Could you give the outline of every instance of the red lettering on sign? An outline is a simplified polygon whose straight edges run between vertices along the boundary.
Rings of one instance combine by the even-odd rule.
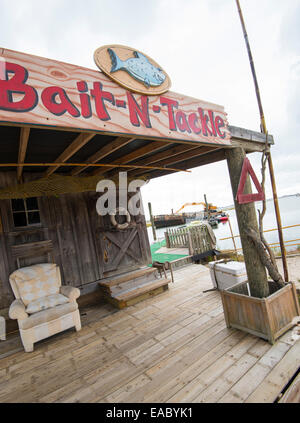
[[[152,128],[149,115],[149,107],[148,102],[149,98],[146,96],[141,95],[141,108],[138,104],[136,100],[132,94],[130,92],[126,91],[128,102],[128,104],[131,124],[138,127],[140,126],[140,122],[139,118],[141,119],[144,124],[147,128]]]
[[[202,108],[198,108],[198,111],[200,118],[202,129],[202,134],[205,136],[212,136],[212,133],[207,124],[209,119],[210,118],[206,115],[205,114]]]
[[[76,80],[68,79],[75,85],[51,86],[46,85],[50,78],[36,75],[40,70],[33,67],[33,83],[41,79],[41,83],[35,88],[29,84],[30,80],[26,67],[1,59],[0,64],[0,106],[1,120],[28,122],[45,124],[45,108],[53,115],[60,116],[66,113],[75,118],[80,117],[93,120],[93,128],[97,127],[97,117],[103,121],[111,120],[110,113],[117,121],[119,115],[125,132],[132,133],[131,125],[138,127],[143,125],[147,128],[152,128],[151,121],[151,115],[158,125],[157,130],[153,131],[146,131],[147,136],[156,136],[176,138],[198,141],[205,141],[205,137],[212,137],[207,142],[220,143],[220,138],[225,139],[224,144],[230,143],[230,136],[227,125],[226,115],[219,106],[209,108],[205,103],[192,99],[188,101],[183,97],[169,93],[171,98],[160,96],[160,104],[156,104],[158,97],[152,102],[152,97],[145,95],[137,95],[127,91],[118,90],[115,98],[112,92],[105,91],[105,81],[95,76],[95,80]],[[60,123],[58,119],[54,119],[47,117],[48,125],[53,125],[85,128],[87,123],[70,119]],[[65,73],[55,69],[47,76],[65,79]],[[33,113],[24,114],[21,119],[17,119],[13,112],[31,112],[38,104],[37,110]],[[115,125],[104,125],[107,131],[113,131],[116,126],[120,126],[120,122],[115,122]],[[1,112],[1,110],[12,112],[10,118],[9,113]],[[179,131],[172,136],[170,131]],[[103,129],[98,121],[99,130]],[[126,122],[127,107],[129,111]],[[40,98],[42,105],[38,105]],[[123,108],[121,114],[119,108]],[[47,72],[45,67],[45,76]],[[113,92],[114,88],[110,86]]]
[[[94,98],[95,100],[96,112],[98,116],[101,120],[111,120],[110,116],[107,111],[106,107],[104,103],[105,100],[108,101],[114,105],[115,103],[114,97],[113,94],[107,91],[103,91],[103,87],[102,83],[98,82],[94,82],[93,85],[94,88],[91,90],[91,94]]]
[[[88,91],[88,86],[86,82],[84,81],[79,81],[81,82],[77,82],[77,88],[80,93],[79,95],[81,108],[81,113],[84,118],[89,118],[92,116],[92,112],[90,98],[88,94],[85,93]]]
[[[180,131],[183,132],[188,131],[186,132],[191,133],[192,132],[188,124],[186,116],[184,112],[180,111],[179,110],[176,114],[176,123]]]
[[[213,135],[216,136],[217,136],[216,130],[214,124],[214,115],[213,111],[209,110],[208,113],[211,125]]]
[[[5,75],[6,79],[0,81],[0,109],[3,110],[18,112],[26,112],[31,110],[37,105],[38,101],[38,95],[36,90],[32,87],[26,84],[25,84],[28,78],[28,72],[25,68],[20,65],[8,62],[5,62]],[[14,100],[13,95],[14,93],[23,95],[23,98],[18,100]],[[13,72],[13,76],[9,79],[9,74]]]
[[[222,139],[225,138],[226,135],[224,131],[220,131],[220,127],[221,128],[225,127],[225,124],[223,119],[219,116],[218,115],[215,119],[215,126],[218,136],[220,136]]]
[[[66,93],[65,90],[60,87],[52,86],[53,87],[48,87],[43,90],[41,97],[43,103],[46,108],[52,113],[58,116],[62,115],[67,111],[71,116],[76,117],[80,116],[80,112],[73,104]],[[59,102],[56,100],[59,99]]]
[[[116,106],[119,107],[126,108],[126,102],[123,100],[116,100]]]
[[[169,129],[173,131],[176,131],[177,129],[174,117],[174,112],[173,107],[178,108],[178,102],[167,98],[165,97],[160,97],[160,104],[162,105],[166,105],[168,110],[169,125]]]
[[[197,134],[201,133],[201,128],[196,125],[196,122],[198,122],[198,118],[196,114],[197,113],[191,113],[188,118],[188,122],[190,127],[195,134]]]

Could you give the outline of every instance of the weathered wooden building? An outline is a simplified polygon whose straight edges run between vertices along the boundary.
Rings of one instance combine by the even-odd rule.
[[[109,178],[117,175],[120,170],[128,172],[128,177],[152,179],[178,171],[189,169],[225,159],[227,149],[241,147],[247,152],[263,150],[265,143],[265,135],[228,125],[223,107],[191,98],[169,91],[162,95],[150,96],[135,94],[122,88],[101,72],[8,50],[0,49],[0,287],[0,310],[7,309],[14,298],[9,282],[9,276],[17,267],[45,261],[50,257],[60,266],[64,284],[80,287],[82,295],[97,293],[99,281],[112,275],[121,274],[151,263],[151,256],[144,215],[132,216],[128,228],[120,230],[113,225],[109,216],[100,216],[96,210],[96,202],[100,195],[95,188],[75,193],[69,186],[68,176],[80,180],[85,177],[96,176]],[[41,187],[48,179],[49,189],[41,189],[38,194],[30,188],[19,193],[16,186],[23,187],[25,182],[41,180]],[[61,176],[60,180],[53,179],[53,174]]]

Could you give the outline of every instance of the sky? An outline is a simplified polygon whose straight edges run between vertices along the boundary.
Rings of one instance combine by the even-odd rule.
[[[253,130],[260,131],[260,119],[248,57],[235,0],[113,0],[88,0],[84,2],[75,0],[25,0],[0,0],[1,47],[41,56],[94,69],[93,53],[98,47],[108,44],[120,44],[130,46],[146,53],[162,66],[172,79],[171,91],[225,106],[229,124]],[[300,193],[300,150],[299,146],[300,122],[300,0],[240,0],[256,70],[268,132],[274,136],[275,145],[271,148],[278,196]],[[226,160],[193,169],[191,173],[178,173],[154,179],[141,189],[147,218],[147,203],[151,201],[154,214],[169,213],[178,209],[186,202],[202,202],[206,193],[208,201],[218,206],[233,204],[233,200]],[[260,181],[260,153],[251,153],[248,157]],[[268,198],[272,196],[270,181],[267,177],[266,194]]]

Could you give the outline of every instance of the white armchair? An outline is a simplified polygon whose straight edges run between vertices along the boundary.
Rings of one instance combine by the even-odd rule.
[[[46,263],[38,264],[21,268],[11,274],[9,280],[16,299],[11,305],[9,311],[9,317],[12,319],[17,319],[21,337],[25,351],[29,352],[33,351],[33,344],[38,341],[75,326],[78,332],[81,328],[80,316],[76,300],[80,295],[79,289],[74,287],[61,285],[60,269],[56,264]]]

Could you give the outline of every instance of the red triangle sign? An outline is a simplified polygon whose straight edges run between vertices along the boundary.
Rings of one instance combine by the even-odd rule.
[[[248,158],[246,156],[243,163],[243,165],[240,180],[236,196],[236,199],[239,204],[243,204],[257,201],[264,200],[265,198],[262,188],[256,176]],[[244,189],[245,187],[246,179],[248,174],[249,174],[258,192],[253,194],[243,194]]]

